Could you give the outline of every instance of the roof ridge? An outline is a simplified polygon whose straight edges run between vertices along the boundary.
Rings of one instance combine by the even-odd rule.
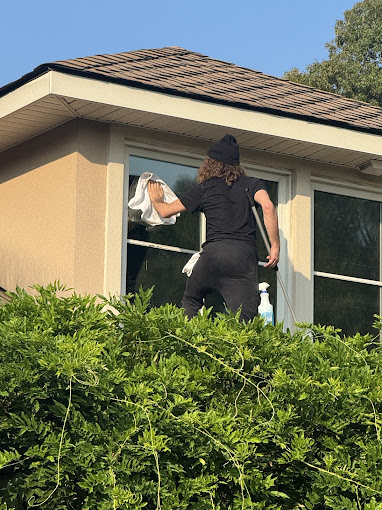
[[[128,52],[111,53],[103,54],[98,54],[90,56],[82,57],[78,57],[71,59],[60,60],[51,62],[45,65],[56,64],[62,64],[75,61],[82,61],[87,59],[91,59],[99,57],[118,57],[124,55],[131,55],[143,52],[155,51],[159,51],[167,49],[182,50],[180,51],[174,51],[171,55],[179,55],[190,53],[195,53],[180,47],[172,46],[167,46],[162,48],[161,48],[133,50]],[[164,55],[155,55],[151,54],[153,55],[148,55],[139,59],[141,61],[148,61],[163,58]],[[92,69],[96,68],[100,68],[104,66],[110,65],[110,61],[109,63],[95,64],[89,65]],[[125,61],[130,61],[133,59],[125,59]],[[199,54],[201,56],[203,55]]]

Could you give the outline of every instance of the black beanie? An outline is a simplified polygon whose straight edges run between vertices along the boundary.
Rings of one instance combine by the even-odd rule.
[[[235,137],[227,133],[222,139],[211,146],[207,153],[209,157],[213,158],[226,164],[236,165],[240,163],[239,146]]]

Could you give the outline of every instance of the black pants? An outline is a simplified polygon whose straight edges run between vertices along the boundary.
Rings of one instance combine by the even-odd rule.
[[[207,294],[217,290],[221,293],[228,309],[235,312],[241,306],[242,308],[240,318],[248,321],[257,315],[260,300],[258,286],[257,255],[250,256],[242,243],[230,244],[219,241],[206,245],[193,269],[192,276],[188,278],[182,301],[182,305],[188,317],[194,317],[203,305],[203,300]]]

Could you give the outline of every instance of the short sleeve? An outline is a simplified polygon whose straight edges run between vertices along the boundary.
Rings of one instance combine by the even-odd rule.
[[[184,194],[179,198],[184,207],[191,213],[198,212],[201,210],[202,196],[202,188],[200,184],[192,187]]]
[[[261,180],[255,178],[251,178],[251,188],[252,196],[254,196],[256,192],[260,190],[264,190],[267,191],[267,189],[265,183]]]

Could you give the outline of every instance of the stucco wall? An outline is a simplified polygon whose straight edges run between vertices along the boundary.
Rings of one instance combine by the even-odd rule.
[[[76,174],[75,223],[75,234],[74,263],[73,278],[76,290],[80,292],[88,292],[92,294],[103,293],[105,249],[105,221],[106,199],[106,181],[108,136],[109,126],[105,124],[83,121],[78,121],[78,154]]]
[[[107,126],[81,121],[74,121],[0,154],[0,201],[1,205],[0,252],[0,286],[13,291],[17,285],[26,288],[36,283],[44,285],[57,279],[79,292],[103,292],[104,228],[107,143]]]

